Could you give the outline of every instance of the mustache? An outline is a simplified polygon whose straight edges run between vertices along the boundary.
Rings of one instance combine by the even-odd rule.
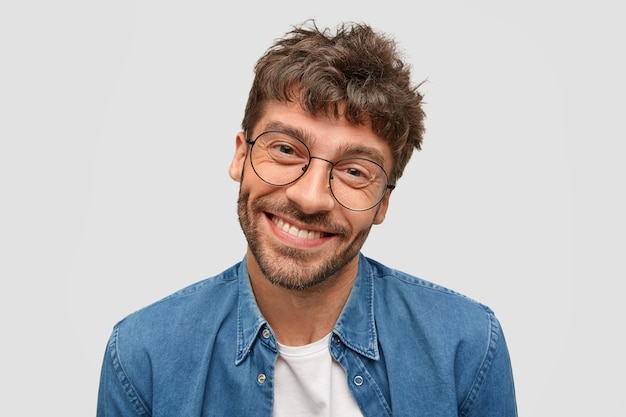
[[[259,199],[252,202],[251,207],[254,212],[267,212],[278,215],[282,215],[296,220],[302,224],[329,231],[335,234],[339,234],[346,235],[348,231],[346,227],[331,219],[330,215],[323,213],[315,213],[311,214],[305,213],[292,204],[284,202],[277,202],[263,199]],[[240,199],[248,200],[245,196],[241,194]]]

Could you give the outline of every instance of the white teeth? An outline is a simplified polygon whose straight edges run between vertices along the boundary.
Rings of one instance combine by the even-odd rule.
[[[294,236],[302,238],[311,239],[318,239],[322,237],[322,232],[316,231],[311,231],[303,229],[299,229],[296,227],[286,222],[281,219],[278,219],[272,216],[272,221],[282,230]]]

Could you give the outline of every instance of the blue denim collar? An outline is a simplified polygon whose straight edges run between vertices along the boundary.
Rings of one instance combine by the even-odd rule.
[[[333,330],[334,334],[349,348],[361,355],[374,360],[379,360],[378,339],[374,315],[374,273],[364,256],[360,253],[358,273],[349,298]],[[267,323],[260,311],[256,302],[248,276],[245,259],[239,264],[239,296],[237,326],[237,346],[236,361],[237,365],[244,361],[250,351],[261,329],[267,327]],[[275,342],[272,337],[271,346],[275,351]]]
[[[350,295],[336,324],[333,331],[341,340],[346,346],[358,353],[370,359],[379,360],[380,356],[378,346],[378,336],[375,323],[374,308],[374,271],[364,256],[360,253],[359,258],[358,273]]]
[[[267,322],[261,313],[256,302],[251,285],[249,280],[245,256],[243,260],[239,265],[238,278],[239,276],[239,293],[237,327],[237,353],[235,365],[239,365],[247,356],[252,349],[252,346],[259,332],[262,328],[267,326]]]

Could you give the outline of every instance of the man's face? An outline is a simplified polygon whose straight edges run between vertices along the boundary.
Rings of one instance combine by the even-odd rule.
[[[331,166],[328,162],[312,158],[310,168],[297,182],[284,186],[275,186],[265,183],[256,175],[251,166],[245,135],[241,133],[237,135],[236,150],[229,172],[233,179],[241,182],[238,204],[238,213],[241,226],[248,242],[248,266],[251,274],[257,270],[274,284],[291,289],[306,289],[350,275],[352,279],[356,273],[359,253],[372,226],[383,221],[388,205],[389,191],[381,203],[370,210],[358,212],[345,209],[334,199],[329,188],[329,173]],[[351,150],[350,156],[375,157],[389,173],[391,167],[391,153],[388,145],[367,126],[354,125],[342,118],[337,120],[322,115],[314,116],[306,112],[296,103],[269,102],[253,133],[249,132],[252,139],[266,130],[285,130],[298,133],[298,137],[306,143],[312,155],[334,162],[346,156],[347,150]],[[355,150],[363,154],[354,154]]]

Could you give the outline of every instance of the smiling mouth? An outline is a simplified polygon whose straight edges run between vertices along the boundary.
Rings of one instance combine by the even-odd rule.
[[[301,229],[287,222],[280,218],[275,217],[270,215],[271,221],[281,230],[293,236],[306,239],[318,239],[329,236],[329,234],[324,232],[304,229]]]

